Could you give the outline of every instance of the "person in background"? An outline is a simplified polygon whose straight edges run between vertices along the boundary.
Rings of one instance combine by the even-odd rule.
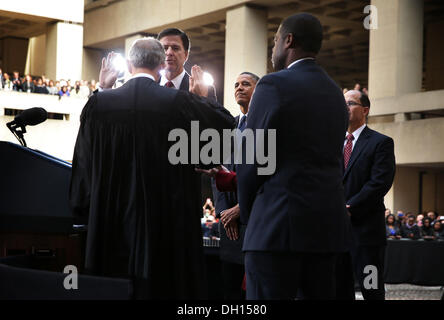
[[[431,218],[427,217],[424,217],[422,221],[422,225],[420,228],[420,235],[423,239],[428,240],[433,240],[437,238],[435,237]]]
[[[419,228],[420,227],[422,226],[422,222],[424,218],[424,215],[422,214],[418,214],[416,218],[416,222]]]
[[[13,89],[13,84],[8,73],[4,73],[3,78],[4,79],[3,90],[10,91],[14,90]]]
[[[385,217],[388,218],[386,217],[390,214],[392,214],[390,209],[387,208],[385,211]]]
[[[12,81],[13,85],[13,90],[16,91],[23,91],[22,88],[22,80],[20,78],[18,70],[13,72],[13,77]]]
[[[431,218],[432,222],[436,220],[437,216],[435,212],[433,211],[429,211],[427,214],[428,217]]]
[[[440,240],[444,240],[444,229],[442,228],[442,224],[441,220],[436,220],[432,222],[433,230],[435,239]]]
[[[34,93],[35,91],[35,86],[32,80],[32,78],[29,74],[24,78],[26,79],[24,83],[22,85],[22,90],[25,92],[30,93]]]
[[[408,238],[414,240],[416,240],[420,238],[420,232],[419,228],[416,223],[415,224],[416,220],[415,215],[412,214],[408,215],[408,219],[406,224],[402,226],[401,231],[401,236],[404,238]]]
[[[49,82],[47,88],[49,94],[53,95],[57,95],[59,90],[57,88],[54,84],[54,81],[53,80],[49,80]]]
[[[386,237],[392,239],[400,239],[401,237],[401,233],[399,228],[395,223],[395,216],[392,214],[388,214],[386,218]]]
[[[35,93],[44,94],[48,94],[49,92],[43,82],[42,78],[38,78],[37,80],[37,84],[35,88]]]
[[[67,87],[68,86],[62,86],[61,90],[58,93],[58,94],[60,98],[64,96],[65,96],[69,97],[70,95],[70,93]]]

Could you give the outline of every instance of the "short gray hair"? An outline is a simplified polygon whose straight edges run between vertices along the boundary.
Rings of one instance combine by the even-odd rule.
[[[165,53],[164,49],[162,45],[159,41],[152,37],[146,37],[135,40],[130,49],[128,55],[128,59],[133,66],[137,68],[146,68],[152,70],[156,69],[159,65],[165,61]]]

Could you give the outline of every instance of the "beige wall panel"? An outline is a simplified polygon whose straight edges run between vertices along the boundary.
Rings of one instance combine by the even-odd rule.
[[[421,89],[422,75],[423,35],[423,1],[413,0],[372,0],[371,4],[376,6],[378,15],[378,28],[370,31],[369,81],[369,91],[372,98],[377,98],[395,96],[411,92],[419,92]]]
[[[419,171],[417,168],[401,167],[397,167],[396,172],[395,178],[393,186],[393,203],[394,211],[392,208],[392,212],[396,212],[398,210],[404,211],[404,213],[411,212],[416,214],[418,210],[419,204]]]
[[[83,60],[82,75],[82,79],[89,81],[94,80],[98,81],[102,58],[105,57],[105,52],[101,51],[102,50],[83,48]]]
[[[432,119],[427,119],[401,122],[397,123],[385,123],[371,124],[371,128],[389,136],[393,138],[395,143],[395,154],[397,164],[434,163],[444,163],[444,146],[443,142],[444,132],[444,118],[434,118]]]
[[[241,72],[246,71],[254,73],[261,77],[265,75],[267,71],[267,14],[266,10],[255,9],[244,6],[227,12],[225,55],[224,98],[224,105],[232,114],[237,115],[240,111],[234,97],[234,83],[237,77]]]
[[[8,0],[2,0],[0,3],[0,10],[20,13],[28,15],[49,18],[64,21],[71,21],[79,23],[83,23],[84,11],[84,0],[22,0],[18,1]]]
[[[27,59],[26,72],[34,76],[38,76],[45,75],[46,65],[46,36],[45,34],[35,37],[29,39],[28,50],[28,55]]]
[[[432,172],[430,172],[423,175],[422,188],[422,211],[426,211],[435,210],[436,206],[437,185],[436,184],[437,174]]]
[[[249,0],[220,0],[216,1],[200,0],[127,0],[112,3],[105,7],[89,11],[85,13],[84,45],[89,46],[117,38],[127,37],[135,33],[147,32],[153,29],[157,30],[163,26],[194,18],[197,24],[203,24],[215,21],[208,20],[207,14],[219,11],[244,3],[251,1]],[[220,17],[224,18],[223,13]]]

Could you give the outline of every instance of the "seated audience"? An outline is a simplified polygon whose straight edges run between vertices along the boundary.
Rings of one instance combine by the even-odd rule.
[[[422,222],[424,218],[424,215],[422,214],[418,214],[416,218],[416,222],[419,228],[420,227],[422,226]]]
[[[29,93],[34,93],[35,91],[35,86],[30,75],[26,75],[24,84],[23,82],[22,85],[22,91]]]
[[[386,218],[386,237],[392,239],[399,239],[401,238],[401,234],[400,229],[396,224],[395,217],[393,214],[389,214]]]
[[[55,85],[53,80],[49,80],[47,88],[49,94],[53,95],[57,95],[59,90],[57,88]]]
[[[49,93],[46,87],[43,82],[42,78],[38,78],[37,80],[37,84],[35,88],[35,93],[43,94],[47,94]]]
[[[13,84],[8,73],[4,73],[3,78],[3,90],[10,91],[14,90],[13,89]]]
[[[427,217],[425,217],[422,222],[422,226],[420,228],[420,234],[423,239],[428,240],[433,240],[436,238],[434,234],[434,231],[432,226],[432,222],[431,218]]]
[[[437,216],[435,212],[433,211],[429,211],[427,214],[428,217],[432,219],[432,222],[436,220]]]
[[[420,238],[420,232],[419,228],[416,224],[415,222],[416,220],[414,215],[410,214],[408,217],[407,223],[401,227],[401,236],[404,238],[408,238],[414,240],[416,240]]]
[[[70,96],[70,92],[68,90],[67,86],[62,86],[62,87],[58,93],[58,94],[60,98],[64,96],[70,97],[68,96]]]
[[[441,220],[436,220],[432,222],[433,230],[435,238],[436,239],[440,240],[444,240],[444,229],[442,228],[442,224]]]
[[[14,71],[13,73],[13,77],[12,81],[13,85],[13,90],[16,91],[23,91],[22,88],[22,81],[19,76],[19,72],[18,71]]]

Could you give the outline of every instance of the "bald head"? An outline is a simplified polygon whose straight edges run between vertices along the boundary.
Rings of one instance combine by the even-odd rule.
[[[161,43],[157,39],[150,37],[135,40],[130,49],[128,55],[128,60],[134,69],[144,69],[155,70],[160,67],[165,60],[165,52]]]

